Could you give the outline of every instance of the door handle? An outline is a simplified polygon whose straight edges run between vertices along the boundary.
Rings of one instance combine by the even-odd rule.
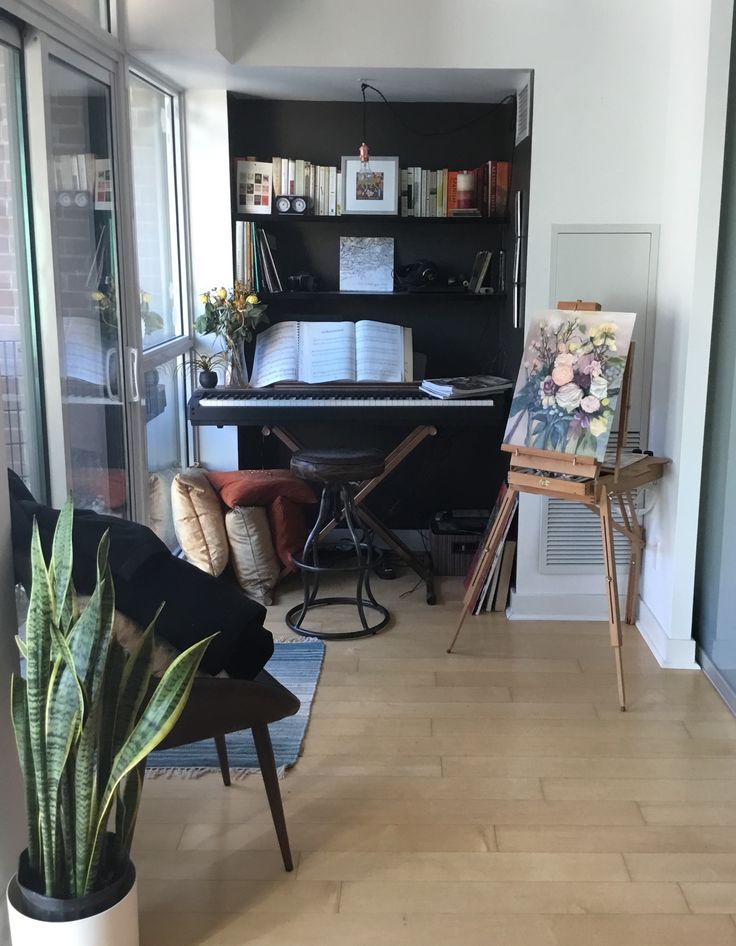
[[[138,375],[139,367],[139,353],[137,347],[127,347],[129,376],[130,394],[130,401],[134,403],[139,403],[141,399],[140,395]]]

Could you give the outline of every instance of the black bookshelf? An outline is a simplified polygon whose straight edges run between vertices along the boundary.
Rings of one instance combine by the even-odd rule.
[[[346,214],[342,216],[237,214],[235,203],[235,159],[253,156],[268,162],[275,156],[304,159],[317,164],[340,167],[341,156],[356,154],[362,137],[362,104],[356,91],[356,100],[335,102],[255,99],[236,94],[229,95],[230,154],[233,161],[232,217],[236,220],[251,221],[273,236],[275,261],[283,284],[289,274],[308,273],[318,276],[321,292],[263,293],[271,323],[293,319],[329,321],[371,319],[412,327],[414,350],[427,355],[427,377],[486,372],[515,378],[522,353],[523,331],[512,326],[513,223],[510,216],[441,218]],[[372,155],[398,155],[400,166],[459,169],[477,167],[491,159],[512,161],[511,195],[521,189],[528,209],[531,139],[514,146],[514,104],[394,102],[391,109],[378,102],[368,103],[367,137]],[[498,450],[503,428],[503,416],[497,430],[443,430],[425,442],[416,454],[372,494],[370,504],[382,519],[397,528],[426,528],[433,512],[447,508],[488,508],[506,471]],[[469,276],[478,250],[504,251],[506,292],[487,295],[453,292],[339,293],[339,237],[371,235],[394,236],[396,268],[421,260],[432,260],[444,274]],[[288,458],[274,440],[242,427],[239,438],[241,467],[284,465]],[[393,446],[396,432],[340,430],[340,442]],[[337,432],[332,428],[303,430],[304,443],[335,444]],[[453,135],[435,134],[442,129],[457,129]]]

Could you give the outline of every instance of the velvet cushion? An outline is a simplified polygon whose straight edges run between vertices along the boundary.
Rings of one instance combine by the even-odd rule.
[[[297,503],[307,504],[316,502],[314,491],[305,481],[298,478],[288,470],[278,469],[274,470],[248,470],[224,472],[208,472],[207,477],[214,488],[219,491],[222,501],[232,508],[239,506],[266,506],[280,496],[285,496]]]
[[[188,561],[208,574],[218,576],[223,572],[229,560],[229,550],[222,505],[203,470],[193,470],[177,474],[172,481],[171,500],[177,539]]]
[[[290,571],[294,571],[295,567],[292,561],[292,556],[300,556],[308,534],[304,517],[304,512],[299,504],[284,496],[279,496],[268,506],[268,516],[271,528],[271,533],[278,557],[286,568]]]
[[[272,591],[278,579],[281,569],[275,550],[265,509],[261,507],[246,507],[240,506],[226,512],[225,524],[230,546],[230,558],[233,570],[240,586],[247,595],[265,605],[272,604]]]

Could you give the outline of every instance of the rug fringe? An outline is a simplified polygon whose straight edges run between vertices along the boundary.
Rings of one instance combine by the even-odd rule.
[[[146,769],[145,777],[152,780],[177,778],[188,779],[198,779],[213,773],[220,774],[220,769],[216,767],[200,766],[202,767],[152,767]],[[260,774],[260,768],[230,768],[231,780],[236,781],[245,780],[249,775]],[[277,778],[283,781],[288,765],[277,766]]]
[[[310,636],[305,638],[301,636],[296,638],[292,637],[278,637],[272,634],[274,643],[295,644],[308,643],[316,643],[321,642],[319,638]]]

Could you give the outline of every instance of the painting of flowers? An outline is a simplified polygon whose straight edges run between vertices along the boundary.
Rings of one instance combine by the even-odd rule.
[[[550,310],[535,318],[528,333],[522,362],[503,443],[569,454],[589,456],[603,461],[615,416],[635,320],[635,313],[626,313]]]

